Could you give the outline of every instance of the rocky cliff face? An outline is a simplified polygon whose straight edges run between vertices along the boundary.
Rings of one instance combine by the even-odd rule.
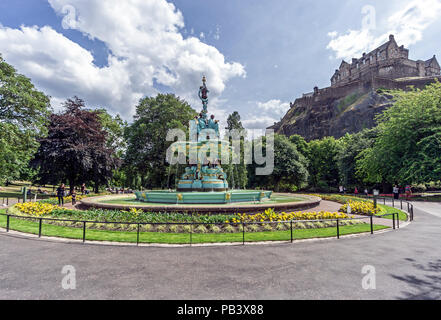
[[[271,128],[275,129],[277,133],[289,136],[296,134],[303,136],[308,141],[322,138],[326,136],[332,136],[336,138],[340,138],[347,133],[355,133],[367,128],[371,128],[375,126],[375,116],[380,113],[386,108],[392,105],[392,96],[378,93],[374,90],[362,91],[358,90],[340,98],[329,98],[316,101],[312,99],[298,99],[282,120]]]

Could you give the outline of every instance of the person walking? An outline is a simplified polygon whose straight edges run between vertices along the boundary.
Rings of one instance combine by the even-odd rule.
[[[71,195],[72,201],[72,205],[75,206],[76,204],[76,199],[77,193],[76,195],[76,191],[75,188]]]
[[[85,195],[85,184],[84,182],[81,186],[81,194],[84,195]]]
[[[399,189],[397,185],[394,185],[393,190],[393,196],[395,200],[398,200],[399,198]]]
[[[357,187],[355,187],[354,192],[355,195],[358,195],[358,191]]]
[[[365,196],[368,197],[369,193],[368,189],[366,188],[365,187],[364,192]]]
[[[65,187],[65,186],[66,185],[62,184],[57,188],[57,194],[59,205],[62,206],[64,205]]]

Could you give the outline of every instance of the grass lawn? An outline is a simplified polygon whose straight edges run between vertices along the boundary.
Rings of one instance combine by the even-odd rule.
[[[380,215],[385,214],[398,213],[400,222],[401,221],[407,221],[407,214],[402,211],[399,209],[384,205],[378,204],[379,208],[381,208],[381,213],[378,214]],[[382,218],[388,219],[392,219],[394,217],[390,216],[386,216]]]
[[[137,232],[121,231],[86,230],[86,240],[122,242],[136,243]],[[150,232],[140,232],[140,243],[158,243],[183,244],[190,243],[190,234],[181,234]],[[44,224],[42,226],[42,234],[45,236],[60,237],[72,239],[82,239],[83,236],[82,229]],[[192,234],[192,243],[237,242],[242,242],[242,233],[234,233],[230,234],[224,233],[219,234]],[[249,242],[264,241],[286,241],[290,240],[290,230],[285,231],[260,232],[252,233],[245,233],[245,241]],[[294,239],[301,239],[331,237],[336,237],[336,227],[331,228],[309,229],[304,229],[294,230],[293,235]],[[38,223],[33,221],[19,220],[11,217],[10,222],[10,229],[27,233],[38,234]],[[344,226],[340,227],[340,234],[343,235],[361,233],[370,231],[370,224],[359,224],[361,225]],[[6,216],[0,216],[0,226],[4,228],[6,225]],[[389,228],[389,227],[374,225],[375,231]],[[3,209],[0,213],[5,213]]]

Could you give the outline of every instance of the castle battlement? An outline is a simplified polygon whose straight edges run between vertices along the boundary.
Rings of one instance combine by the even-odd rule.
[[[426,77],[439,76],[441,71],[435,55],[430,59],[425,61],[421,60],[414,61],[409,59],[409,50],[397,44],[393,35],[390,34],[389,41],[367,54],[365,52],[360,59],[353,58],[351,64],[343,60],[339,67],[331,78],[331,87],[337,87],[351,82],[357,80],[361,80],[378,76],[383,78],[394,79],[410,77]]]

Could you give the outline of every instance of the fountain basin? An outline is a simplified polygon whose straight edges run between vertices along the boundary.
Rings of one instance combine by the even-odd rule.
[[[272,191],[247,191],[234,191],[212,192],[173,192],[161,191],[135,192],[136,198],[139,201],[149,203],[180,204],[221,204],[245,202],[262,201],[271,199]]]

